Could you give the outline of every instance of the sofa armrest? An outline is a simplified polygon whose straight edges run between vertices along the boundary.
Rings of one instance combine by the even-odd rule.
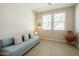
[[[2,41],[0,39],[0,54],[2,50]]]
[[[34,38],[39,39],[39,36],[37,35],[35,36],[34,37]]]

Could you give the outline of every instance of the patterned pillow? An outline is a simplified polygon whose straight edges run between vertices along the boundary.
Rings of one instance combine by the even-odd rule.
[[[29,38],[30,39],[34,37],[34,34],[32,33],[30,33],[28,34]]]
[[[29,40],[29,38],[28,34],[24,34],[23,37],[24,35],[24,41]]]

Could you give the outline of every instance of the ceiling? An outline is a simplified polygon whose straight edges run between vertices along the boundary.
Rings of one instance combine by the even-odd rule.
[[[14,6],[19,7],[23,7],[27,9],[29,9],[35,12],[41,12],[50,10],[55,9],[67,7],[74,6],[76,4],[74,3],[52,3],[50,4],[52,5],[47,5],[51,3],[14,3],[15,4],[9,3],[11,4],[0,4],[0,6],[6,6],[4,7],[9,6],[13,7]]]
[[[62,8],[67,7],[74,6],[76,4],[74,3],[51,3],[51,5],[48,5],[48,3],[29,3],[25,4],[28,8],[36,12],[40,12],[49,10],[54,9]]]

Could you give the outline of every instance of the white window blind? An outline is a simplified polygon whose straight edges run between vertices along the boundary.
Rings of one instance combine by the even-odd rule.
[[[42,18],[42,29],[45,30],[51,30],[51,15],[43,15]]]
[[[57,13],[55,14],[54,15],[54,30],[65,30],[65,26],[66,14],[64,13]]]

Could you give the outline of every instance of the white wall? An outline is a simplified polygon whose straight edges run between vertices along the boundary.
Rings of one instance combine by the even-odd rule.
[[[29,7],[25,8],[22,4],[0,4],[0,38],[4,38],[14,36],[14,35],[23,33],[29,31],[33,31],[34,29],[34,15],[32,11],[27,8]]]
[[[77,41],[77,45],[79,48],[79,5],[78,3],[75,7],[75,32],[76,32],[78,37]]]

